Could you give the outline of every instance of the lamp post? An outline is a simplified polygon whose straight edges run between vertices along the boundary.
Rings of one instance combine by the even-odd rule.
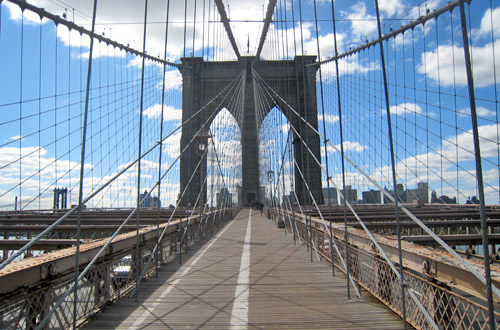
[[[213,137],[209,132],[202,130],[197,136],[196,154],[200,157],[203,157],[206,150],[208,146],[208,139]],[[203,192],[200,200],[199,205],[195,205],[195,207],[205,205],[206,201],[206,190],[202,186],[205,181],[206,169],[206,161],[202,163],[200,169],[200,188]]]
[[[274,199],[273,196],[273,189],[272,184],[274,181],[274,171],[272,170],[268,170],[267,172],[267,176],[268,182],[272,185],[270,186],[271,198],[271,204],[270,202],[271,208],[271,216],[273,220],[275,220],[273,208]]]

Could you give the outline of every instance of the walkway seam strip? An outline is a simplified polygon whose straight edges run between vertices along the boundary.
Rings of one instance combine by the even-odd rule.
[[[240,267],[235,293],[235,297],[232,310],[231,317],[230,330],[236,330],[247,329],[248,319],[249,297],[249,286],[250,264],[251,223],[252,209],[250,209],[248,222],[244,241]]]

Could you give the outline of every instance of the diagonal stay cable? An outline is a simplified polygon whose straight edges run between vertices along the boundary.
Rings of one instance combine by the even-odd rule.
[[[322,221],[325,228],[327,228],[329,235],[333,238],[334,237],[329,229],[316,201],[310,190],[310,188],[308,184],[305,180],[304,176],[295,158],[294,159],[294,163],[308,191],[315,207],[320,215],[320,217]],[[336,243],[332,244],[336,250],[340,260],[343,266],[347,273],[347,268],[346,261],[344,260]],[[360,297],[360,293],[354,280],[350,274],[348,273],[347,275],[349,278],[355,290],[358,297],[359,299]],[[348,242],[345,243],[348,244]]]
[[[238,82],[238,78],[241,79],[241,73],[240,76],[234,80],[204,106],[181,124],[166,135],[163,141],[156,143],[142,154],[141,156],[128,164],[120,171],[113,176],[105,183],[89,195],[83,200],[81,205],[85,204],[132,167],[141,159],[147,155],[163,142],[165,141],[179,130],[186,124],[191,121],[205,109],[225,92],[235,86]],[[28,243],[2,262],[0,265],[0,270],[9,264],[45,236],[67,218],[78,210],[80,204],[75,206],[57,220],[36,236],[31,239]],[[193,139],[189,142],[192,143]]]
[[[325,228],[327,228],[328,233],[331,238],[332,236],[332,242],[335,248],[343,266],[345,270],[347,270],[347,266],[346,262],[343,258],[337,245],[333,239],[333,236],[327,225],[325,220],[314,197],[311,192],[310,188],[302,172],[299,167],[299,166],[294,157],[294,163],[302,179],[314,205],[318,212]],[[347,274],[356,291],[358,297],[360,297],[360,294],[355,284],[355,283],[350,274]],[[263,81],[259,75],[254,70],[253,73],[257,81]],[[301,136],[292,125],[290,125],[298,136]],[[309,148],[306,144],[306,147],[309,151]]]
[[[179,207],[179,203],[174,209],[169,218],[166,225],[163,229],[161,233],[158,237],[157,241],[147,261],[142,273],[139,278],[136,288],[138,287],[148,267],[151,262],[168,227],[175,214]],[[203,160],[204,156],[207,152],[209,148],[206,148],[202,156],[198,162],[185,187],[181,194],[179,199],[182,199],[187,191],[187,190]],[[181,154],[185,152],[196,137],[205,127],[211,120],[216,114],[214,111],[200,128],[196,134],[193,134],[193,137],[186,147],[180,153],[176,160],[178,160]],[[241,74],[239,84],[244,80]],[[156,185],[149,191],[148,196],[152,192]],[[225,100],[225,98],[220,102],[219,106],[222,105]],[[132,296],[134,296],[136,289],[134,289]],[[204,179],[206,180],[208,176]]]
[[[132,210],[132,211],[103,246],[101,248],[87,265],[80,273],[77,281],[81,281],[86,274],[97,260],[107,248],[114,239],[125,225],[135,213],[138,207]],[[68,295],[70,293],[75,290],[75,283],[71,287],[71,288],[61,295],[56,303],[52,308],[46,315],[36,329],[42,329],[55,311],[63,302]],[[158,242],[160,241],[169,225],[174,214],[178,207],[178,205],[171,214],[169,219],[163,230]],[[148,197],[158,184],[157,181],[148,194],[146,194],[139,205]],[[198,132],[200,132],[209,121],[208,119],[202,126]],[[196,135],[194,135],[190,142],[191,143],[195,140]],[[240,83],[242,75],[240,73],[239,77]],[[154,255],[155,251],[153,251],[150,257]],[[187,185],[183,193],[184,194],[187,189]],[[183,151],[183,152],[187,149],[187,145]],[[225,96],[221,103],[225,100]],[[215,115],[214,112],[211,117]],[[162,178],[167,174],[165,173]],[[179,155],[177,159],[181,157]],[[173,163],[170,168],[172,168]],[[156,244],[155,248],[158,246]],[[190,180],[191,181],[193,175]]]
[[[265,115],[265,110],[261,110],[263,109],[270,108],[272,104],[268,101],[272,101],[275,106],[276,104],[272,98],[266,97],[259,83],[256,87],[257,94],[255,95],[259,96],[256,103],[260,104],[258,115],[260,115],[259,122],[263,122]],[[288,134],[287,143],[285,149],[281,158],[281,165],[277,175],[278,177],[278,185],[281,175],[281,173],[284,168],[284,158],[289,144],[290,134]],[[304,219],[304,223],[306,223],[306,217],[303,211],[303,209],[297,196],[295,190],[293,190],[294,195],[299,207],[302,219]],[[316,257],[320,262],[320,257],[314,240],[311,239],[312,245],[314,249]],[[277,185],[274,185],[272,188],[274,192],[274,195],[277,195]],[[311,238],[311,234],[309,228],[307,231],[309,237]],[[299,240],[303,243],[305,243],[299,234]],[[296,222],[294,222],[295,228],[298,232]],[[281,214],[281,208],[277,211]],[[271,207],[276,208],[273,203]]]
[[[254,61],[254,65],[256,62],[260,57],[261,52],[267,35],[270,24],[272,20],[272,17],[277,0],[270,0],[267,8],[266,15],[263,28],[261,34],[260,38],[257,52]]]
[[[222,21],[228,37],[230,41],[232,47],[239,61],[240,57],[240,54],[229,23],[229,19],[226,13],[224,5],[221,0],[214,0],[218,10],[220,17]]]
[[[486,279],[479,272],[476,267],[468,263],[437,235],[431,230],[409,210],[405,206],[400,203],[398,205],[401,210],[420,227],[437,242],[449,253],[456,259],[461,266],[472,274],[486,286]],[[344,155],[344,158],[364,176],[368,180],[373,184],[390,200],[394,202],[394,197],[356,164],[348,156]],[[269,86],[268,88],[285,105],[316,134],[322,138],[326,138],[321,133],[306,121],[278,94]],[[492,291],[500,298],[500,290],[492,284]],[[327,143],[340,154],[340,149],[329,141]],[[263,79],[259,77],[264,82],[262,83],[267,84]],[[315,161],[319,163],[316,158]],[[313,154],[313,158],[315,158]]]
[[[370,238],[374,244],[379,250],[384,258],[398,278],[401,283],[402,280],[401,274],[397,270],[394,265],[380,245],[378,243],[375,238],[366,226],[359,216],[352,207],[351,204],[346,201],[349,208],[355,217],[365,230]],[[416,296],[412,290],[408,290],[409,295],[424,315],[424,316],[434,329],[437,330],[438,328],[434,321],[420,301]],[[313,196],[311,195],[313,201],[323,222],[324,227],[328,230],[333,243],[333,234],[326,225],[321,212],[315,201]],[[302,142],[315,161],[320,166],[324,173],[327,173],[323,165],[319,163],[319,162],[310,149],[305,143],[303,139],[301,138]],[[294,158],[294,162],[303,180],[304,180],[304,177],[295,159]],[[298,136],[301,137],[299,133],[291,124],[290,126]],[[335,183],[331,181],[339,192],[342,198],[344,198],[342,194]],[[305,184],[310,194],[310,191],[306,181]],[[334,246],[339,254],[338,248],[335,243]],[[353,284],[353,285],[357,292],[357,288],[357,287]],[[352,280],[351,276],[349,274],[349,278]],[[329,181],[333,179],[330,177]],[[407,286],[405,283],[403,285]],[[345,263],[344,266],[345,269]],[[359,298],[359,292],[358,293]]]

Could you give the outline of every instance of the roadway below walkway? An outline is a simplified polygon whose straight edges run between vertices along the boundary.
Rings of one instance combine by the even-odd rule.
[[[338,272],[332,277],[330,264],[311,262],[305,248],[298,243],[294,245],[291,235],[284,236],[284,229],[277,229],[274,224],[255,210],[243,209],[234,221],[230,222],[201,247],[189,251],[188,255],[182,255],[182,266],[175,262],[162,267],[158,277],[142,281],[137,302],[124,298],[107,307],[84,325],[86,329],[249,329],[403,329],[403,324],[399,317],[366,293],[362,293],[361,299],[346,299],[346,278]]]

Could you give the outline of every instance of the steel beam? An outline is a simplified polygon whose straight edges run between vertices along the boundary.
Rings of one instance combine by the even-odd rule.
[[[456,234],[454,235],[440,235],[438,236],[450,246],[461,245],[482,245],[482,234]],[[428,235],[412,235],[410,236],[402,236],[403,240],[419,244],[419,245],[432,246],[438,247],[440,245],[434,239],[434,238]],[[489,245],[493,245],[500,244],[500,234],[487,234]]]
[[[8,265],[0,271],[0,294],[9,293],[21,287],[29,287],[50,279],[55,279],[66,274],[74,269],[75,263],[75,247],[64,249],[44,254],[35,258],[29,258],[14,262]],[[127,252],[128,254],[136,243],[136,231],[118,235],[103,254],[101,258],[109,258],[114,255]],[[81,245],[80,251],[79,264],[84,265],[91,261],[101,248],[109,239],[105,238]],[[144,244],[148,242],[156,243],[158,231],[156,226],[150,226],[139,231],[139,240],[140,244]],[[166,235],[177,232],[179,221],[187,222],[187,218],[182,220],[172,220],[166,231]],[[193,225],[199,221],[201,216],[191,217],[190,223]],[[168,223],[164,223],[160,227],[162,230]]]
[[[15,233],[37,233],[41,232],[47,228],[47,225],[39,224],[22,224],[18,225],[12,224],[14,225],[0,225],[0,233],[6,233],[15,235]],[[118,220],[115,224],[85,224],[85,223],[81,225],[81,231],[88,233],[96,233],[98,234],[114,232],[119,224]],[[60,225],[55,228],[51,233],[60,232],[75,232],[77,229],[77,225],[73,224],[74,225],[69,224],[67,225]],[[136,229],[136,225],[125,225],[121,228],[123,232]],[[157,223],[157,219],[152,219],[148,221],[147,220],[147,224],[152,225]],[[141,220],[141,224],[140,228],[145,227],[145,223]],[[0,238],[0,245],[2,241]]]
[[[423,221],[425,225],[431,228],[460,228],[464,227],[473,228],[479,228],[481,224],[480,219],[466,219],[464,220],[445,220]],[[374,222],[365,222],[366,227],[371,230],[394,229],[396,224],[392,221]],[[406,221],[401,223],[404,229],[413,228],[420,228],[420,226],[414,222]],[[488,226],[500,226],[500,219],[492,219],[487,221]],[[362,228],[361,224],[357,222],[353,222],[348,224],[355,228]]]
[[[473,296],[482,298],[486,296],[486,287],[471,273],[463,269],[461,265],[454,261],[452,256],[444,250],[440,249],[421,246],[410,242],[402,241],[402,248],[404,268],[429,280],[444,283],[450,287],[467,293]],[[379,252],[374,250],[372,242],[366,233],[362,230],[350,227],[348,228],[349,234],[349,243],[361,250],[378,256]],[[394,263],[398,263],[398,249],[395,237],[384,235],[373,234],[385,252]],[[492,272],[492,283],[499,288],[500,284],[500,264],[491,264]],[[344,231],[343,224],[333,224],[333,233],[336,240],[343,241],[344,235]],[[324,233],[326,239],[328,234],[321,220],[317,218],[311,218],[312,226],[317,230]],[[483,269],[482,262],[471,258],[468,262],[478,269]],[[304,219],[300,216],[295,215],[296,221],[304,223]],[[285,211],[284,213],[289,217],[293,216],[292,212]],[[499,302],[496,298],[495,302]]]
[[[255,64],[255,61],[259,60],[262,49],[266,38],[267,34],[272,18],[272,16],[274,12],[274,8],[276,4],[276,0],[270,0],[268,4],[266,15],[265,19],[264,24],[259,42],[258,50],[257,51],[254,62]]]
[[[224,5],[221,0],[215,0],[216,5],[223,24],[234,51],[239,61],[240,57],[240,54],[232,32],[231,28],[229,24],[229,20],[226,13]]]
[[[143,57],[155,62],[166,65],[175,67],[179,67],[179,64],[163,60],[163,59],[149,55],[144,52],[139,51],[132,48],[128,45],[124,45],[104,36],[88,30],[72,22],[66,20],[56,15],[50,13],[46,11],[42,8],[37,7],[22,0],[9,0],[9,2],[13,3],[20,7],[22,11],[26,10],[26,9],[37,14],[42,18],[46,18],[52,21],[57,25],[60,24],[66,26],[70,31],[75,30],[82,34],[88,35],[89,37],[94,38],[100,41],[117,48],[135,55]]]
[[[34,244],[30,250],[42,250],[49,251],[69,247],[75,245],[77,240],[75,239],[41,239]],[[18,250],[31,241],[28,239],[5,239],[0,241],[0,249],[5,250]],[[82,240],[83,242],[87,240]]]

